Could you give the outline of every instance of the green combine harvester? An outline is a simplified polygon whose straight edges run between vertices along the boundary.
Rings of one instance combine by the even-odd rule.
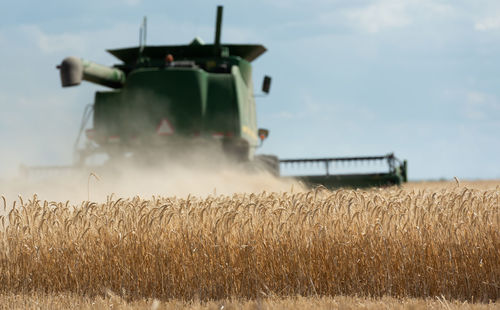
[[[193,152],[201,153],[215,151],[224,154],[225,160],[246,165],[256,165],[264,167],[274,174],[279,176],[280,166],[308,164],[318,164],[325,167],[326,175],[308,175],[296,177],[311,185],[323,185],[330,188],[347,186],[360,187],[400,184],[406,181],[406,161],[401,162],[392,154],[382,156],[280,160],[274,155],[255,155],[256,150],[268,135],[268,130],[257,128],[256,109],[252,78],[252,62],[266,51],[265,46],[250,44],[221,44],[222,6],[218,6],[217,14],[214,44],[206,44],[197,37],[189,45],[146,46],[146,21],[141,27],[139,47],[107,50],[123,63],[108,67],[75,57],[68,57],[58,66],[63,87],[79,85],[84,80],[109,87],[110,91],[96,91],[94,103],[87,108],[84,114],[80,135],[88,121],[93,117],[93,128],[86,130],[86,146],[77,150],[76,167],[84,167],[92,156],[105,153],[108,163],[125,159],[145,165],[153,165],[159,161],[175,161]],[[334,163],[353,163],[381,161],[387,164],[387,172],[371,174],[331,174]],[[29,174],[52,169],[66,169],[62,167],[32,167],[24,170]],[[271,78],[265,75],[262,87],[264,93],[269,93]]]

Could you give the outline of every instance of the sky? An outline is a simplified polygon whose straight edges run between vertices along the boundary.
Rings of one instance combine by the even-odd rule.
[[[378,155],[393,152],[399,158],[409,160],[409,178],[415,180],[447,178],[474,179],[500,178],[500,2],[496,0],[454,1],[422,0],[339,0],[169,1],[127,0],[94,1],[0,1],[0,106],[1,110],[0,133],[0,177],[15,174],[19,165],[42,165],[71,164],[73,146],[85,106],[93,101],[94,92],[106,88],[88,83],[70,88],[61,88],[56,66],[67,56],[77,56],[105,65],[119,63],[105,49],[136,46],[139,39],[139,27],[144,15],[148,18],[147,45],[188,44],[196,35],[208,42],[213,42],[216,5],[224,4],[222,43],[261,43],[269,50],[253,63],[254,83],[257,93],[264,75],[273,76],[270,96],[256,98],[259,127],[270,129],[270,135],[258,153],[275,154],[282,158],[293,158]]]

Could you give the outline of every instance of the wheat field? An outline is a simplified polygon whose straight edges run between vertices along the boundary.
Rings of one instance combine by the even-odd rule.
[[[451,183],[426,189],[415,187],[329,191],[321,188],[303,192],[263,192],[255,194],[213,195],[205,197],[161,197],[121,199],[110,196],[104,204],[86,201],[74,207],[68,203],[41,201],[36,196],[26,200],[20,198],[13,203],[4,202],[5,215],[0,217],[0,299],[26,294],[71,294],[90,297],[117,296],[127,301],[152,299],[185,301],[248,300],[302,296],[316,298],[333,298],[337,296],[355,296],[363,298],[429,298],[473,302],[496,302],[500,296],[500,187],[474,187]]]

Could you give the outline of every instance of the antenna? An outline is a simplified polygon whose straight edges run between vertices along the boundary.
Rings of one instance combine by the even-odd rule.
[[[147,18],[148,17],[144,16],[143,21],[140,28],[139,39],[139,45],[140,47],[139,52],[141,55],[146,44],[147,26]]]
[[[217,6],[217,14],[216,25],[215,40],[214,45],[219,46],[220,46],[221,31],[222,21],[223,6],[219,6],[221,5]]]

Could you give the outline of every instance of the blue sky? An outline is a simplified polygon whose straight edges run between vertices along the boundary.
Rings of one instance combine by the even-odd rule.
[[[259,152],[276,154],[283,158],[328,156],[373,155],[395,152],[398,157],[408,159],[411,179],[462,178],[500,178],[500,2],[493,0],[466,1],[406,0],[307,1],[303,0],[247,1],[156,1],[138,0],[116,1],[20,1],[0,2],[0,58],[2,62],[0,73],[0,104],[1,108],[0,139],[3,148],[0,157],[0,177],[17,172],[18,164],[69,164],[72,160],[72,147],[85,105],[92,102],[94,91],[103,88],[87,83],[75,88],[61,89],[56,65],[66,56],[79,56],[106,65],[117,63],[104,49],[137,45],[139,24],[145,14],[148,18],[148,45],[185,44],[198,35],[208,42],[212,42],[216,4],[224,4],[222,41],[229,43],[263,43],[269,51],[254,62],[254,82],[257,90],[264,74],[272,75],[273,83],[270,96],[257,99],[259,126],[270,129],[271,135]]]

